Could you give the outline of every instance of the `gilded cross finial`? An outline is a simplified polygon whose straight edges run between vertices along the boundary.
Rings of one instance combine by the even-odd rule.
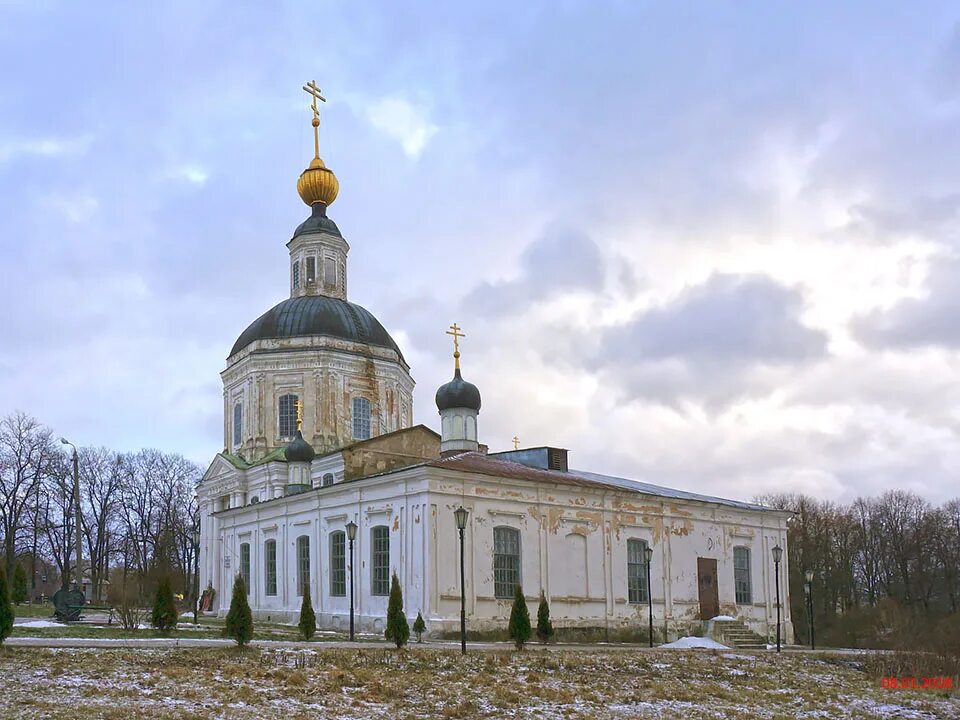
[[[519,448],[519,440],[518,436],[515,435],[512,440],[513,442],[514,450],[518,450]]]
[[[318,99],[323,102],[327,100],[322,96],[321,91],[314,80],[303,86],[303,90],[312,96],[312,107],[313,114],[312,125],[314,130],[315,152],[315,158],[319,160],[319,140],[318,129],[320,124],[319,115],[319,111],[317,103]]]
[[[459,370],[460,366],[459,360],[460,356],[459,347],[459,338],[466,336],[460,331],[461,329],[455,322],[450,326],[450,330],[446,331],[446,334],[453,336],[454,344],[454,350],[455,368]]]
[[[299,399],[295,402],[296,414],[296,428],[299,433],[302,429],[302,415],[303,403]]]

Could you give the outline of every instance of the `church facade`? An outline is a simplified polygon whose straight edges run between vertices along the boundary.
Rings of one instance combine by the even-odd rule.
[[[472,633],[504,633],[517,585],[532,604],[545,595],[556,627],[609,636],[643,635],[652,606],[655,637],[676,638],[715,616],[735,616],[764,637],[773,637],[776,616],[773,547],[786,548],[786,513],[757,505],[696,494],[571,468],[565,448],[538,447],[492,452],[479,441],[480,391],[462,377],[458,340],[464,336],[454,324],[454,378],[436,391],[440,433],[413,422],[413,377],[399,347],[371,312],[347,300],[347,242],[326,212],[339,192],[338,180],[320,159],[314,112],[315,156],[298,181],[298,191],[311,212],[289,240],[290,295],[244,329],[230,352],[224,372],[224,450],[216,455],[197,488],[201,511],[200,586],[215,589],[214,611],[226,614],[235,575],[243,576],[255,618],[296,623],[303,593],[310,593],[320,628],[347,630],[352,590],[357,628],[382,633],[392,575],[396,575],[403,591],[405,612],[411,619],[421,612],[432,636],[459,631],[461,591],[465,598],[467,628]],[[779,572],[784,638],[790,634],[786,552]],[[461,588],[460,541],[454,510],[468,510],[463,536],[465,584]],[[320,98],[312,83],[306,90]]]

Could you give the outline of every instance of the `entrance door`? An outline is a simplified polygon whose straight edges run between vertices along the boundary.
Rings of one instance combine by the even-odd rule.
[[[719,614],[719,599],[717,577],[717,560],[713,558],[705,558],[699,557],[697,561],[699,598],[701,619],[706,620],[711,619]]]

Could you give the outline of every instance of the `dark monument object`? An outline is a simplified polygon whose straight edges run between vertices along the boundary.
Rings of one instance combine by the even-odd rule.
[[[63,621],[79,621],[82,606],[85,604],[85,596],[81,591],[74,589],[72,590],[60,589],[52,596],[51,600],[55,607],[55,615],[58,620]]]

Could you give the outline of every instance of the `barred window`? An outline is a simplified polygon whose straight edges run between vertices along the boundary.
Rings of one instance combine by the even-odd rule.
[[[250,590],[250,547],[249,543],[242,543],[240,546],[240,566],[239,571],[244,583],[246,592],[249,596]]]
[[[298,537],[296,542],[297,554],[297,595],[302,597],[305,594],[309,594],[310,590],[310,560],[309,537],[305,535]]]
[[[495,527],[494,532],[494,594],[496,598],[512,598],[515,592],[516,587],[521,584],[520,567],[520,535],[518,530],[510,527]]]
[[[271,539],[266,541],[264,545],[265,589],[265,595],[270,596],[277,596],[277,570],[276,541]]]
[[[296,260],[293,265],[293,287],[296,289],[300,287],[300,261]]]
[[[390,586],[390,579],[389,528],[385,526],[376,526],[371,529],[371,595],[385,596],[389,594]]]
[[[235,448],[240,445],[242,441],[242,406],[240,403],[236,403],[233,410],[233,444]]]
[[[281,438],[292,438],[296,430],[296,406],[298,399],[297,394],[287,394],[280,397],[278,403],[278,433]]]
[[[628,597],[629,603],[649,603],[649,589],[647,583],[647,572],[645,554],[647,544],[646,540],[629,539],[627,543],[627,563]]]
[[[371,429],[370,414],[371,410],[370,401],[366,398],[356,396],[353,400],[353,439],[358,440],[365,440],[370,438],[371,434]]]
[[[344,531],[335,531],[330,534],[330,553],[331,557],[330,566],[331,570],[330,575],[330,592],[331,596],[342,597],[346,595],[346,537]]]
[[[326,487],[330,486],[334,484],[334,475],[331,473],[325,473],[322,477],[321,486]]]
[[[750,549],[746,547],[734,547],[734,554],[735,598],[737,604],[750,604],[752,601],[752,590],[750,564]]]

